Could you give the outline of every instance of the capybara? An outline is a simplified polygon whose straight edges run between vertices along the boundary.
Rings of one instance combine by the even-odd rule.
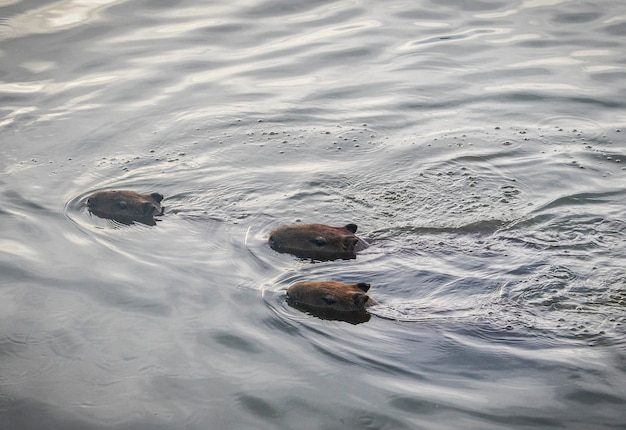
[[[163,199],[163,195],[158,193],[142,194],[128,190],[109,190],[107,191],[99,191],[89,196],[86,200],[86,204],[90,212],[99,217],[114,220],[124,224],[131,224],[136,221],[148,225],[156,225],[155,216],[163,215],[163,208],[160,203]]]
[[[272,231],[269,236],[269,244],[271,248],[278,252],[291,254],[301,258],[309,258],[323,261],[341,259],[356,259],[356,253],[368,246],[366,242],[355,235],[357,228],[357,224],[348,224],[342,227],[336,227],[320,224],[297,224],[289,226],[282,226]]]
[[[361,282],[349,284],[332,281],[322,281],[320,282],[299,282],[292,285],[287,289],[287,300],[291,303],[316,308],[345,312],[363,311],[368,307],[377,303],[366,294],[370,287],[370,284]]]

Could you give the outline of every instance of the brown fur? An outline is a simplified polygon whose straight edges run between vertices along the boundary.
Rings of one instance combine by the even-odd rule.
[[[278,252],[289,253],[302,258],[310,258],[320,260],[351,259],[356,258],[356,252],[367,247],[367,243],[355,235],[358,227],[354,224],[348,224],[342,227],[336,227],[320,224],[299,224],[295,225],[279,227],[271,232],[269,238],[270,247]]]
[[[135,221],[150,225],[156,225],[155,216],[163,215],[163,208],[160,203],[163,199],[162,195],[158,193],[146,194],[140,194],[136,192],[127,190],[109,190],[94,193],[86,199],[86,204],[90,212],[99,217],[110,219],[126,224],[130,224]]]
[[[364,283],[357,283],[349,284],[331,281],[323,281],[321,282],[299,282],[290,286],[287,291],[287,300],[292,304],[304,306],[321,310],[329,310],[339,312],[354,312],[365,311],[366,308],[377,303],[366,294],[370,287],[370,284]]]

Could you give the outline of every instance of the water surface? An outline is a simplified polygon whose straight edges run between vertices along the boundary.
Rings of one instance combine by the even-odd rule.
[[[0,421],[2,428],[49,429],[203,428],[278,429],[620,428],[626,420],[626,221],[626,108],[626,7],[617,1],[412,2],[328,1],[17,1],[0,1],[0,221]],[[272,228],[297,222],[354,223],[373,244],[353,261],[313,262],[273,252],[265,241]],[[328,280],[372,283],[370,295],[382,303],[362,325],[320,319],[287,306],[284,291],[293,281]],[[89,215],[83,203],[88,194],[105,188],[163,193],[166,212],[156,226],[122,225]]]

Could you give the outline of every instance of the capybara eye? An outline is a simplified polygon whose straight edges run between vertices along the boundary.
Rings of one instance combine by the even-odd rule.
[[[319,237],[315,239],[314,240],[314,244],[319,247],[322,247],[326,245],[327,243],[323,238]]]
[[[118,207],[123,210],[126,210],[128,207],[126,202],[125,201],[121,201],[118,203]]]
[[[334,297],[330,296],[323,296],[325,297],[321,297],[321,299],[324,303],[328,305],[332,305],[336,303],[336,299]]]

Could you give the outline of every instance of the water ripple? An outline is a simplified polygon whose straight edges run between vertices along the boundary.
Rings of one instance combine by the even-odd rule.
[[[33,4],[8,0],[1,4],[0,43],[1,229],[0,411],[12,427],[124,428],[299,428],[304,418],[311,428],[493,428],[507,426],[614,428],[623,424],[624,336],[624,172],[624,4],[614,0],[591,4],[567,0],[502,2],[357,2],[349,0],[232,2],[73,0]],[[353,260],[321,263],[273,252],[266,236],[276,226],[297,222],[354,223],[371,245]],[[284,290],[295,281],[326,279],[373,284],[369,294],[379,302],[362,325],[318,318],[287,305]],[[82,202],[91,191],[116,187],[163,193],[166,212],[157,226],[122,226],[89,216]]]

